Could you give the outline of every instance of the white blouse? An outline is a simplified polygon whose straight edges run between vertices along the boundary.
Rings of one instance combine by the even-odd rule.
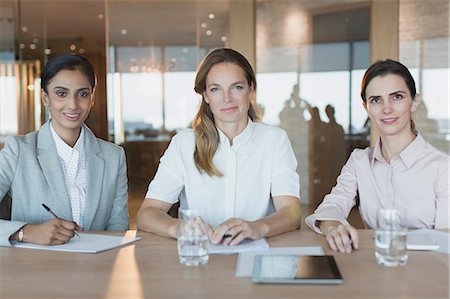
[[[205,173],[200,173],[194,162],[195,140],[194,132],[191,128],[183,130],[174,136],[167,150],[161,159],[157,173],[149,186],[146,198],[155,199],[174,204],[179,200],[182,208],[200,206],[206,209],[208,222],[214,227],[233,217],[238,217],[248,221],[253,221],[263,218],[274,211],[272,197],[283,195],[293,196],[299,198],[299,178],[296,172],[297,162],[287,135],[282,129],[250,121],[242,133],[233,139],[233,145],[229,144],[227,137],[219,130],[220,144],[213,158],[213,162],[224,177],[209,176]]]

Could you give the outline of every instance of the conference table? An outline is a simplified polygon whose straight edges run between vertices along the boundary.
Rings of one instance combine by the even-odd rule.
[[[344,279],[343,285],[283,285],[255,284],[248,278],[235,278],[237,255],[211,255],[208,265],[196,267],[188,267],[178,263],[176,240],[162,237],[149,233],[130,231],[115,235],[140,236],[142,240],[127,246],[95,254],[72,253],[18,248],[0,248],[0,298],[247,298],[449,298],[449,258],[447,254],[429,251],[409,251],[409,259],[406,266],[390,268],[378,265],[375,260],[374,251],[373,230],[359,230],[360,242],[360,249],[350,254],[337,253],[330,250],[326,243],[325,238],[311,231],[303,231],[299,230],[266,239],[271,247],[302,246],[322,246],[326,254],[333,254]]]

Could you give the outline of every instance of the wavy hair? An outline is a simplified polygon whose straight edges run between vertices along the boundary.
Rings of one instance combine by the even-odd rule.
[[[248,60],[241,53],[229,48],[219,48],[211,52],[203,59],[198,68],[195,80],[194,91],[202,96],[202,101],[196,115],[193,120],[192,125],[195,134],[196,146],[194,154],[194,158],[197,169],[202,173],[204,172],[211,176],[221,177],[223,175],[213,163],[213,157],[218,148],[220,139],[218,131],[215,125],[213,113],[203,97],[206,90],[206,79],[212,67],[217,64],[222,63],[231,63],[240,67],[244,71],[247,82],[256,92],[256,79],[255,74]],[[252,121],[259,121],[260,119],[255,102],[254,98],[250,100],[248,115]]]

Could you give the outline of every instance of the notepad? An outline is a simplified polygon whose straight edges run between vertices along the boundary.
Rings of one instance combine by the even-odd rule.
[[[270,248],[267,242],[264,238],[257,240],[252,240],[248,239],[244,240],[238,245],[222,245],[220,244],[216,245],[212,244],[208,244],[208,250],[209,254],[233,254],[242,252],[255,251],[266,251]]]
[[[116,236],[100,234],[79,233],[79,237],[75,236],[68,242],[64,244],[60,245],[41,245],[23,242],[11,245],[18,248],[37,249],[41,250],[60,251],[68,252],[87,253],[97,253],[119,247],[138,241],[142,238],[140,237],[130,237]]]
[[[431,230],[423,229],[419,229],[421,230],[417,230],[408,232],[407,239],[407,249],[410,250],[435,250],[439,249],[439,245],[431,236]]]

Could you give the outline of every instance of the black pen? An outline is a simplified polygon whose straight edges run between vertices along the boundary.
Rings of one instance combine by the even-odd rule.
[[[223,239],[229,238],[233,236],[230,234],[224,234],[223,237]]]
[[[50,208],[43,203],[42,202],[42,206],[50,213],[56,218],[60,219]],[[74,233],[78,236],[80,235],[74,230]]]

